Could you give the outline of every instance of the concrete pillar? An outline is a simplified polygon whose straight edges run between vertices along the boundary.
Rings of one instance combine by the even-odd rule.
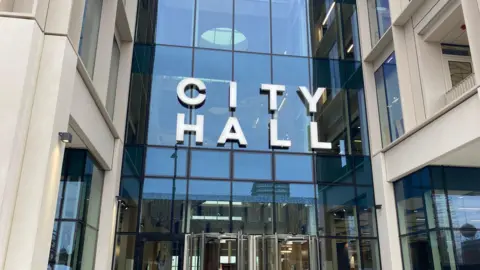
[[[0,269],[3,269],[10,231],[18,185],[23,159],[35,90],[43,43],[43,34],[34,20],[15,18],[0,17],[0,33],[9,37],[0,40],[0,89],[0,197]]]
[[[405,133],[412,129],[425,120],[425,113],[423,100],[422,89],[418,65],[418,60],[415,41],[416,36],[411,20],[401,27],[392,26],[392,33],[394,41],[394,50],[396,55],[397,69],[402,107]]]
[[[477,29],[480,24],[480,0],[461,0],[462,6],[468,38],[470,47],[473,66],[475,74],[475,79],[477,83],[480,83],[480,31]]]
[[[113,258],[115,235],[115,226],[116,228],[118,206],[116,198],[119,192],[123,152],[123,141],[119,140],[116,140],[115,145],[115,150],[112,167],[112,170],[105,173],[104,183],[102,197],[101,212],[99,223],[99,227],[95,260],[95,269],[100,270],[107,269],[111,269],[112,258]]]
[[[382,205],[382,209],[377,210],[378,235],[379,239],[382,269],[395,270],[402,270],[402,256],[400,248],[399,233],[398,227],[394,191],[393,183],[387,182],[386,177],[385,162],[383,153],[380,153],[372,157],[372,169],[376,204]]]
[[[74,79],[77,61],[77,57],[67,37],[46,35],[45,38],[37,84],[23,162],[19,183],[5,265],[4,269],[33,270],[46,268],[51,241],[64,150],[65,144],[59,140],[58,132],[68,130],[68,125],[73,89]]]

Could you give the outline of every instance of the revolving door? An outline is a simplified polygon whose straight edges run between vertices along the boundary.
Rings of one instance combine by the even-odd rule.
[[[211,270],[215,269],[228,270],[300,270],[319,269],[319,258],[318,241],[315,236],[295,235],[244,235],[240,232],[237,234],[231,234],[207,233],[186,235],[185,241],[184,270]]]

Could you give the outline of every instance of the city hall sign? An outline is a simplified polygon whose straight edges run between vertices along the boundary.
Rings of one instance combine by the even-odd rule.
[[[206,86],[202,80],[194,78],[184,78],[177,86],[177,96],[180,102],[187,106],[197,107],[202,106],[206,99]],[[194,133],[197,144],[203,144],[204,122],[204,115],[196,115],[196,124],[185,124],[185,114],[177,113],[176,139],[177,143],[184,143],[184,133]],[[224,145],[227,141],[236,142],[241,146],[247,147],[247,139],[242,130],[240,123],[236,117],[229,117],[221,134],[217,142],[220,145]],[[307,87],[299,86],[298,91],[306,107],[307,106],[310,113],[316,113],[317,104],[324,92],[326,88],[318,88],[312,97]],[[277,110],[277,96],[282,95],[285,90],[285,85],[261,84],[260,91],[269,95],[269,112],[274,114]],[[290,140],[282,140],[278,139],[278,124],[277,119],[270,119],[270,147],[275,148],[290,148],[292,143]],[[318,142],[318,124],[315,122],[310,122],[310,147],[313,149],[332,149],[332,144],[328,142]],[[237,106],[237,86],[236,82],[231,81],[229,91],[229,107],[233,112]],[[196,97],[190,97],[186,95],[185,91],[192,88],[199,92]]]

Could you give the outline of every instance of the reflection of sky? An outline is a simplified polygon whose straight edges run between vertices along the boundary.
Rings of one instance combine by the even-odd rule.
[[[480,229],[480,196],[476,195],[466,195],[462,196],[458,195],[448,195],[448,201],[449,201],[452,220],[453,227],[459,228],[468,223],[474,226],[478,229]]]

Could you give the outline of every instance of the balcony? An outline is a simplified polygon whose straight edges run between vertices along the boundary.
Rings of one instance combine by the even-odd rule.
[[[462,96],[462,95],[470,90],[475,87],[476,83],[475,78],[475,74],[473,73],[467,77],[446,92],[445,97],[446,101],[446,105],[450,104],[458,98]]]

